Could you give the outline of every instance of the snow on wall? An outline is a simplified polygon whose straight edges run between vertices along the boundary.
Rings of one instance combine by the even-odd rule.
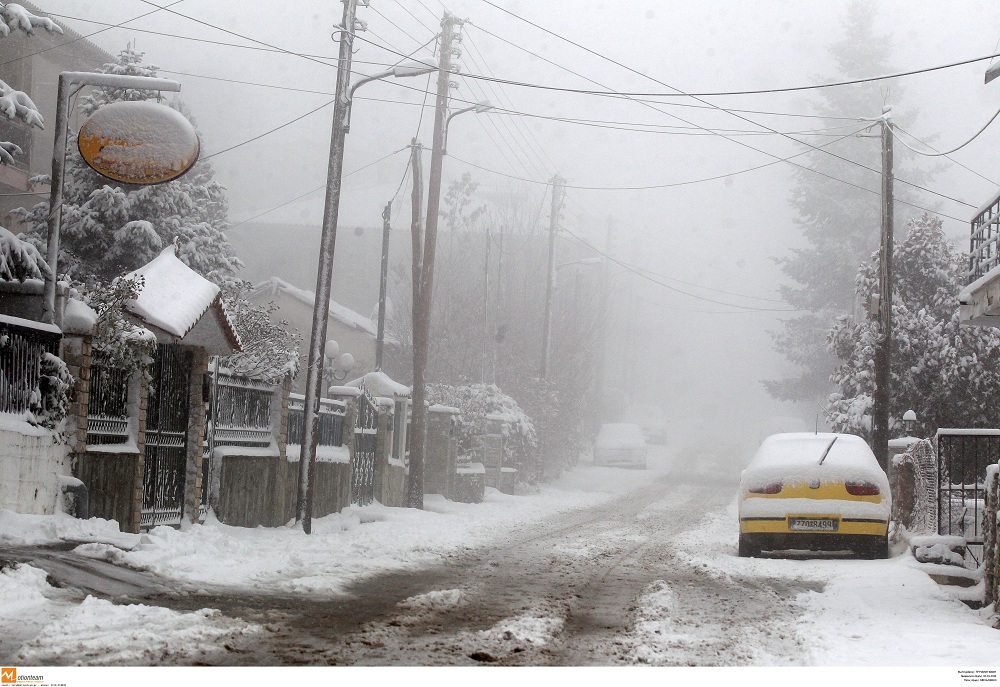
[[[137,299],[129,302],[127,309],[145,321],[181,339],[191,330],[208,309],[219,293],[219,287],[206,279],[184,264],[175,254],[172,244],[162,251],[159,256],[127,276],[132,278],[142,276],[146,282]]]
[[[1,414],[3,421],[0,426],[0,509],[30,515],[51,515],[60,510],[61,494],[59,478],[70,473],[68,445],[55,443],[52,433],[32,426],[10,414]]]

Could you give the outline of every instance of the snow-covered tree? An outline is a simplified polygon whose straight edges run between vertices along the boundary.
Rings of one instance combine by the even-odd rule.
[[[900,432],[902,414],[909,409],[916,411],[921,436],[930,436],[939,427],[996,427],[1000,421],[1000,410],[993,401],[1000,392],[1000,335],[995,328],[962,326],[959,321],[957,296],[964,283],[965,256],[951,247],[944,235],[940,218],[926,213],[907,222],[907,236],[895,247],[893,262],[893,325],[891,367],[890,432]],[[838,390],[829,397],[826,411],[834,429],[870,437],[877,323],[873,316],[857,322],[852,316],[841,316],[828,335],[829,350],[842,361],[830,378]],[[856,278],[857,302],[867,304],[878,291],[878,257],[876,252],[869,263],[862,263]]]
[[[99,284],[109,284],[112,280],[149,262],[166,246],[177,240],[179,258],[191,268],[224,288],[239,288],[236,272],[243,264],[235,256],[226,236],[228,203],[224,187],[214,180],[214,171],[209,161],[199,161],[190,172],[177,180],[152,186],[130,186],[113,182],[90,169],[74,146],[70,146],[67,157],[60,245],[59,269],[90,289]],[[81,110],[89,116],[104,105],[125,100],[145,100],[158,98],[155,91],[102,87],[81,99]],[[157,67],[142,64],[143,54],[129,48],[121,52],[116,61],[102,66],[101,73],[148,77],[157,76]],[[48,202],[44,202],[21,214],[33,225],[29,240],[40,248],[46,245]],[[170,104],[194,122],[181,102]]]
[[[849,311],[852,305],[852,283],[858,265],[877,247],[879,239],[880,196],[862,189],[879,189],[880,149],[878,139],[853,136],[824,148],[844,160],[818,151],[809,154],[809,169],[795,168],[791,203],[797,214],[795,223],[805,242],[777,261],[788,282],[780,287],[782,297],[803,314],[783,320],[782,329],[773,334],[775,348],[800,370],[798,376],[765,382],[769,393],[780,400],[820,400],[830,392],[829,375],[837,363],[824,345],[829,322]],[[830,54],[837,66],[837,78],[856,78],[891,72],[891,39],[875,31],[876,4],[856,1],[850,5],[844,24],[844,38],[830,46]],[[860,117],[878,117],[885,103],[899,103],[901,92],[897,85],[887,94],[881,81],[835,89],[822,89],[812,105],[816,112],[828,119],[825,125],[847,133],[843,127],[855,124]],[[898,150],[895,162],[898,175],[908,159],[904,150]],[[908,168],[904,175],[912,181],[922,181],[922,174]],[[904,185],[896,184],[897,198],[906,199],[909,193]],[[896,112],[895,119],[907,119],[906,115]]]
[[[538,445],[537,435],[532,420],[522,409],[516,401],[493,384],[470,384],[462,385],[428,384],[427,399],[431,404],[440,404],[460,409],[463,422],[459,434],[460,452],[468,455],[476,446],[476,438],[486,432],[487,416],[502,418],[502,431],[504,435],[504,466],[516,468],[522,481],[528,481],[533,477],[532,473]]]
[[[223,358],[223,366],[238,375],[261,380],[276,381],[287,375],[294,376],[298,371],[301,336],[287,321],[271,319],[278,308],[273,302],[264,307],[251,302],[243,296],[244,291],[250,287],[249,283],[243,281],[241,290],[227,292],[224,296],[224,304],[241,339],[244,351]]]
[[[34,247],[26,244],[4,228],[0,226],[0,281],[23,281],[29,278],[43,278],[49,271],[49,267]],[[52,33],[62,34],[63,30],[48,18],[35,16],[16,3],[0,4],[0,37],[6,37],[13,31],[21,31],[32,36],[35,28],[39,26]],[[29,125],[44,128],[43,120],[31,98],[23,92],[15,89],[0,78],[0,113],[10,119],[19,119]],[[10,164],[14,162],[14,156],[24,154],[19,146],[11,142],[0,140],[0,164]]]

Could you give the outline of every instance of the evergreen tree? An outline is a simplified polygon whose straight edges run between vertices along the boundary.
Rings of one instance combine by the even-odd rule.
[[[920,436],[930,436],[940,427],[995,427],[1000,421],[1000,410],[992,401],[1000,391],[1000,333],[994,328],[961,326],[956,299],[964,284],[966,257],[951,247],[945,237],[940,218],[926,213],[907,222],[908,234],[894,252],[892,357],[891,362],[890,431],[900,432],[902,414],[910,408],[917,413]],[[838,388],[828,399],[827,413],[834,429],[870,437],[877,324],[873,316],[861,321],[843,315],[829,333],[829,350],[842,361],[831,378]],[[877,252],[870,263],[863,263],[856,276],[856,294],[865,303],[878,291]]]
[[[805,314],[783,321],[783,330],[772,334],[776,350],[801,369],[798,377],[764,382],[772,396],[782,400],[823,399],[830,391],[829,375],[837,363],[826,347],[826,334],[831,322],[853,308],[853,281],[858,266],[878,245],[880,233],[880,193],[881,149],[876,125],[869,137],[853,136],[824,148],[857,165],[817,151],[810,155],[809,167],[817,172],[799,168],[794,171],[796,183],[791,200],[805,245],[776,260],[790,283],[780,286],[781,297]],[[875,6],[857,1],[851,5],[845,23],[845,38],[829,48],[838,69],[838,78],[849,79],[891,72],[889,38],[874,32]],[[818,113],[828,118],[827,127],[843,127],[861,117],[877,117],[886,103],[899,102],[901,92],[896,86],[888,93],[883,81],[819,90],[820,100],[812,104]],[[896,183],[896,199],[908,198],[906,186]],[[907,169],[906,178],[921,180],[921,174]],[[897,176],[904,157],[896,155]]]
[[[209,161],[199,161],[191,171],[177,180],[152,186],[132,186],[113,182],[93,171],[84,161],[75,146],[70,146],[67,157],[59,262],[60,270],[89,288],[104,284],[149,262],[167,245],[176,241],[180,259],[197,272],[226,289],[239,289],[236,272],[243,264],[235,256],[226,236],[228,203],[224,187],[214,180],[214,171]],[[97,88],[81,101],[81,109],[88,117],[105,104],[113,102],[156,99],[156,92],[133,89]],[[157,67],[142,64],[143,55],[129,48],[120,53],[116,62],[103,65],[102,73],[149,77],[157,76]],[[47,231],[48,202],[42,202],[23,215],[34,225],[28,237],[39,249],[45,246]],[[178,101],[170,105],[192,119]]]

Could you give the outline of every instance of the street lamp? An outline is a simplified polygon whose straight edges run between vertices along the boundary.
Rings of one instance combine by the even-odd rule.
[[[450,114],[446,120],[444,130],[444,134],[442,146],[442,155],[447,155],[447,139],[448,129],[452,119],[461,114],[473,111],[477,114],[485,113],[493,109],[494,106],[487,100],[456,111]]]
[[[68,130],[70,100],[86,86],[94,86],[175,92],[180,91],[181,85],[177,81],[159,78],[84,72],[61,72],[58,79],[56,116],[50,185],[50,197],[46,259],[50,268],[50,274],[46,276],[44,298],[44,321],[55,324],[55,304],[57,268],[63,201],[63,188]]]
[[[386,71],[359,79],[351,88],[347,97],[347,110],[343,128],[345,134],[350,132],[350,120],[354,95],[361,86],[374,81],[383,80],[389,77],[401,78],[417,76],[430,73],[438,70],[438,65],[434,62],[426,62],[414,61],[397,65]]]
[[[336,340],[331,339],[327,341],[324,352],[325,364],[325,369],[331,378],[335,381],[343,381],[354,368],[355,362],[353,355],[347,352],[340,353],[339,345]]]
[[[299,469],[299,487],[296,520],[301,523],[305,534],[311,533],[311,522],[316,449],[323,359],[332,287],[332,271],[340,201],[345,139],[348,130],[352,98],[357,89],[365,83],[389,77],[409,77],[436,71],[438,66],[426,62],[416,67],[401,65],[385,72],[360,79],[352,88],[350,79],[357,0],[346,0],[344,4],[344,13],[342,22],[343,34],[340,41],[339,62],[327,178],[327,186],[318,265],[313,316],[307,360],[307,373],[304,406],[303,446]]]

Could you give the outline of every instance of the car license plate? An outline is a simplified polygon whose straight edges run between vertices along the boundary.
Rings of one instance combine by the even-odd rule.
[[[838,525],[837,520],[830,518],[789,518],[789,529],[795,531],[817,531],[836,532]]]

